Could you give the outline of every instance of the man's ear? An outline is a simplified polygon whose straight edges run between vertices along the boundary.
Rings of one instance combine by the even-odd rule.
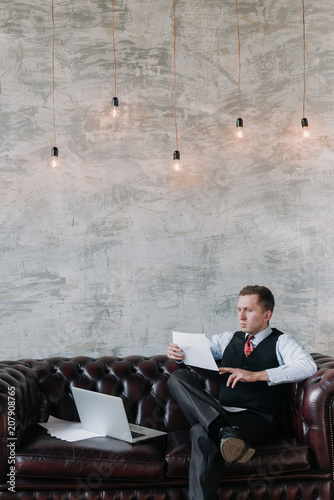
[[[269,322],[272,316],[272,311],[268,310],[269,311],[266,311],[264,316],[265,322],[266,320],[269,324]]]

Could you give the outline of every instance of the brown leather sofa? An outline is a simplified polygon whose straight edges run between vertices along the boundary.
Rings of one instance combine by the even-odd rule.
[[[187,481],[190,451],[187,423],[177,404],[170,396],[167,385],[169,375],[180,367],[164,355],[147,358],[140,356],[91,358],[87,357],[35,359],[0,362],[0,499],[45,500],[180,500],[187,498]],[[232,463],[224,465],[218,498],[222,500],[334,500],[333,480],[334,476],[333,413],[334,387],[334,358],[327,355],[313,354],[319,368],[318,372],[303,383],[293,384],[282,420],[283,429],[281,438],[258,447],[252,459],[245,464]],[[168,435],[135,445],[108,438],[95,438],[74,443],[63,441],[50,436],[37,422],[46,421],[50,414],[63,419],[74,420],[78,418],[70,389],[72,385],[123,397],[129,420],[135,423],[167,431]],[[215,373],[197,369],[197,374],[205,387],[217,395],[218,381]]]

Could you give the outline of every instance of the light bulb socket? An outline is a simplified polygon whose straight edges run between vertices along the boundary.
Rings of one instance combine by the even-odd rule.
[[[243,128],[243,119],[239,117],[238,119],[237,117],[236,123],[236,127],[239,128]]]
[[[118,107],[119,103],[118,99],[117,97],[113,97],[112,100],[112,106],[114,107]]]
[[[51,157],[58,157],[58,149],[57,147],[53,147],[51,150]]]
[[[307,128],[308,126],[308,122],[307,117],[306,119],[305,117],[301,119],[301,122],[302,128]]]
[[[173,160],[180,160],[180,152],[177,150],[176,149],[173,153]]]

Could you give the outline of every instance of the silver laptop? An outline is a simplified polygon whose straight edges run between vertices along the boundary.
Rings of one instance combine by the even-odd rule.
[[[106,436],[133,443],[145,440],[158,436],[165,435],[166,433],[141,426],[129,423],[126,414],[123,402],[121,398],[101,393],[74,387],[71,388],[80,419],[84,429]]]

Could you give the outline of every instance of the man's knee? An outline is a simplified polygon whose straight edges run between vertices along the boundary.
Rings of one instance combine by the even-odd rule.
[[[168,385],[170,392],[174,395],[182,385],[183,382],[188,375],[189,371],[185,368],[181,368],[173,372],[170,376],[168,381]]]

